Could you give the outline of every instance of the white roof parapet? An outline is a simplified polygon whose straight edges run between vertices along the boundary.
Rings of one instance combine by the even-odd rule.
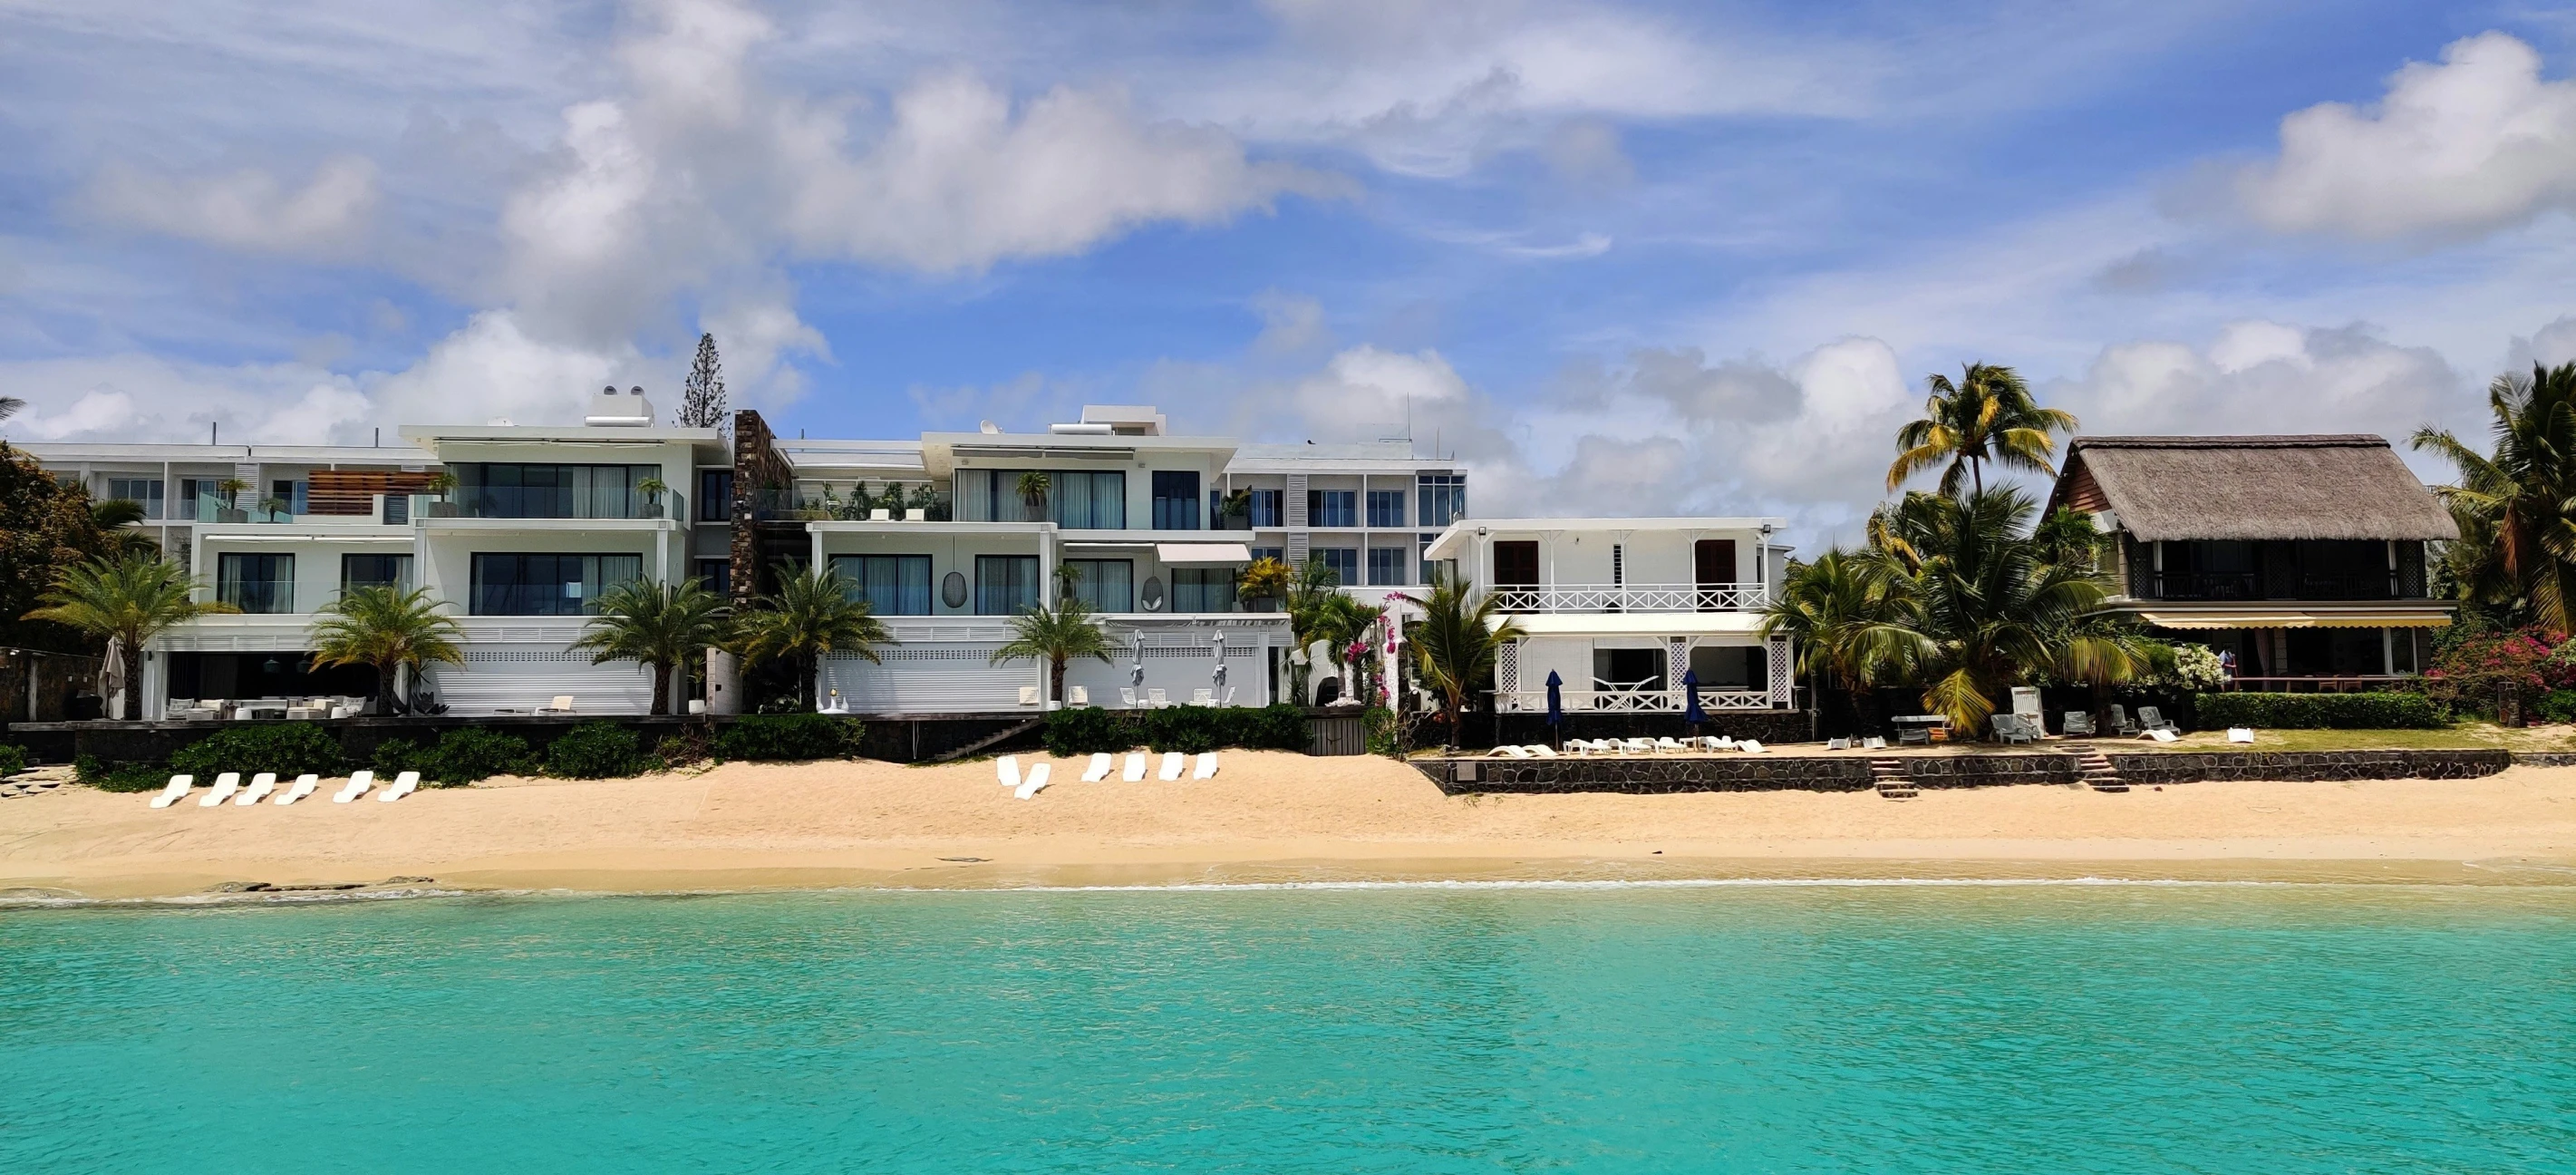
[[[1734,517],[1542,518],[1472,518],[1459,520],[1443,531],[1423,553],[1429,559],[1457,558],[1470,538],[1480,533],[1501,534],[1688,532],[1730,531],[1747,532],[1777,531],[1787,526],[1785,518],[1758,516]],[[1791,549],[1782,543],[1765,544],[1777,550]]]

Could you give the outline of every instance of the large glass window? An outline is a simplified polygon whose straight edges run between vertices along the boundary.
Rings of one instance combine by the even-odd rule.
[[[1411,553],[1401,547],[1373,547],[1368,550],[1367,583],[1372,586],[1403,586],[1406,582],[1405,570]]]
[[[700,470],[698,491],[699,495],[696,517],[701,522],[729,522],[732,491],[733,471],[729,469]]]
[[[1172,610],[1179,613],[1227,612],[1233,609],[1236,595],[1234,570],[1223,567],[1180,567],[1171,569],[1173,599]]]
[[[289,521],[291,517],[309,514],[309,482],[281,479],[272,481],[268,501],[278,508],[270,512],[272,521]]]
[[[1417,477],[1418,525],[1425,527],[1445,527],[1466,514],[1465,478],[1464,474],[1446,473],[1442,474],[1422,474]]]
[[[1285,562],[1285,547],[1273,546],[1255,546],[1248,549],[1249,553],[1255,561],[1267,559]]]
[[[1399,528],[1405,525],[1405,493],[1400,490],[1369,490],[1367,496],[1368,526],[1375,528]]]
[[[1200,529],[1199,512],[1200,475],[1194,471],[1154,471],[1151,476],[1152,500],[1152,525],[1153,529],[1188,530]]]
[[[1436,539],[1436,534],[1419,534],[1416,548],[1419,565],[1419,583],[1425,585],[1435,585],[1442,582],[1440,563],[1448,561],[1435,561],[1429,558],[1427,554],[1429,548]]]
[[[219,600],[250,614],[280,614],[293,612],[293,586],[295,557],[290,554],[259,554],[227,553],[219,556],[217,583]]]
[[[136,502],[143,507],[145,519],[158,520],[164,518],[164,482],[159,479],[147,479],[109,478],[108,483],[108,498],[115,500],[127,500]]]
[[[1059,526],[1068,529],[1125,529],[1125,484],[1123,471],[1060,471],[1051,475],[1052,518]]]
[[[1039,599],[1038,559],[1034,556],[976,556],[975,610],[978,615],[1013,615],[1037,606]]]
[[[610,588],[642,577],[641,555],[603,554],[475,553],[471,559],[470,615],[519,616],[583,615],[596,611],[598,598]]]
[[[730,596],[730,560],[725,558],[702,558],[695,561],[696,578],[707,590],[719,596]]]
[[[1276,528],[1284,525],[1283,491],[1279,489],[1252,489],[1250,493],[1249,524],[1256,528]]]
[[[1093,612],[1121,613],[1134,611],[1133,561],[1121,559],[1073,559],[1064,563],[1071,576],[1069,595]]]
[[[1315,527],[1352,527],[1357,525],[1357,491],[1341,490],[1308,490],[1308,525]]]
[[[1312,548],[1311,557],[1322,561],[1334,574],[1338,585],[1356,586],[1361,583],[1359,576],[1359,552],[1357,548]]]
[[[659,516],[660,509],[638,485],[660,476],[660,465],[605,465],[466,463],[450,467],[459,479],[458,494],[469,516],[499,518],[643,518]]]
[[[849,586],[851,598],[865,600],[878,615],[921,616],[932,615],[932,587],[931,558],[925,555],[842,555],[830,557],[831,566]]]
[[[343,592],[360,587],[391,587],[399,592],[410,591],[412,555],[407,554],[343,554],[340,585]]]

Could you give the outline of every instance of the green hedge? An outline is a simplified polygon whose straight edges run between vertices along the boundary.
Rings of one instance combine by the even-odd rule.
[[[1260,708],[1180,706],[1151,710],[1064,709],[1049,713],[1042,740],[1050,754],[1058,756],[1125,751],[1141,744],[1159,752],[1197,753],[1224,747],[1305,751],[1312,741],[1306,716],[1298,707],[1283,704]]]
[[[2409,692],[2378,692],[2297,694],[2252,692],[2204,693],[2196,697],[2197,724],[2205,730],[2239,726],[2279,729],[2435,729],[2450,726],[2447,716],[2426,696]]]
[[[76,777],[82,783],[108,792],[146,792],[159,790],[166,785],[173,772],[161,764],[145,762],[107,764],[91,756],[80,756],[74,761]],[[211,778],[199,778],[199,784],[211,784]]]
[[[403,771],[419,771],[424,781],[437,786],[459,786],[499,775],[532,774],[536,768],[524,738],[471,727],[449,730],[430,746],[408,739],[388,740],[377,747],[370,766],[380,776],[389,779]]]
[[[171,772],[195,775],[200,783],[207,783],[223,772],[255,773],[272,772],[289,779],[302,774],[338,775],[345,759],[337,735],[316,723],[245,724],[216,733],[172,753],[169,764]]]
[[[847,758],[856,746],[863,728],[859,720],[809,713],[799,714],[745,716],[723,731],[715,741],[715,754],[727,760],[794,761]]]
[[[25,770],[27,765],[27,756],[24,748],[7,744],[0,744],[0,778],[17,774]]]
[[[644,754],[637,734],[608,722],[589,722],[580,724],[556,738],[548,747],[546,759],[547,774],[564,778],[589,779],[631,776],[660,768],[660,763]]]

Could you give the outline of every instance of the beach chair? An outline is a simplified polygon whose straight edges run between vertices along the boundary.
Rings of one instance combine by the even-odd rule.
[[[184,774],[173,775],[165,786],[164,791],[153,798],[150,803],[150,807],[157,809],[169,807],[186,796],[193,786],[193,776]]]
[[[1042,762],[1032,766],[1024,782],[1019,785],[1014,793],[1015,797],[1022,800],[1031,799],[1048,785],[1051,772],[1051,764]]]
[[[1195,760],[1191,777],[1196,780],[1212,779],[1216,776],[1219,766],[1218,754],[1214,752],[1206,752],[1198,755]]]
[[[226,772],[218,775],[213,788],[209,795],[199,801],[200,805],[208,808],[217,807],[233,797],[239,788],[240,775],[236,772]]]
[[[1146,778],[1148,766],[1147,756],[1141,753],[1131,753],[1126,757],[1121,777],[1123,781],[1132,782],[1141,781]]]
[[[2175,730],[2166,728],[2160,728],[2143,731],[2144,736],[2160,743],[2171,743],[2177,741],[2179,736]]]
[[[1884,736],[1869,736],[1864,739],[1862,745],[1864,749],[1875,750],[1887,749],[1888,744]]]
[[[1526,759],[1531,757],[1527,751],[1518,745],[1497,745],[1488,751],[1486,757],[1495,758],[1509,758]]]
[[[1131,709],[1138,707],[1137,696],[1133,688],[1122,687],[1118,690],[1122,706]]]
[[[298,776],[291,786],[282,791],[271,802],[277,806],[288,806],[300,801],[313,793],[318,787],[319,778],[317,774],[307,773]]]
[[[333,803],[343,804],[352,802],[367,792],[373,785],[373,774],[371,770],[362,769],[352,773],[347,783],[333,797]]]
[[[1995,735],[2007,744],[2036,742],[2037,737],[2031,728],[2025,715],[2016,714],[1996,714],[1992,716],[1991,723]]]
[[[1756,740],[1747,739],[1740,742],[1737,746],[1746,753],[1755,754],[1767,753],[1763,744]]]
[[[552,698],[549,703],[536,709],[533,713],[544,714],[569,714],[574,712],[574,695],[559,695]]]
[[[263,772],[254,775],[251,785],[242,791],[238,797],[233,801],[236,806],[254,806],[274,792],[276,785],[276,774]]]
[[[1830,751],[1850,750],[1851,743],[1850,739],[1846,737],[1831,737],[1826,740],[1825,750]]]
[[[1019,764],[1016,756],[1006,756],[999,757],[996,762],[997,780],[1005,788],[1016,789],[1022,782]]]
[[[2065,737],[2088,737],[2095,734],[2095,723],[2092,714],[2082,711],[2068,711],[2063,713],[2062,732]]]
[[[1181,753],[1176,751],[1164,753],[1158,773],[1158,778],[1167,781],[1177,780],[1181,777],[1187,758]]]
[[[2179,726],[2164,718],[2157,707],[2141,705],[2137,710],[2139,725],[2143,730],[2152,731],[2161,730],[2179,733]]]
[[[1714,736],[1711,741],[1711,749],[1718,751],[1732,751],[1738,749],[1738,743],[1730,736]]]
[[[1560,757],[1556,750],[1544,744],[1529,744],[1524,747],[1533,757],[1545,759],[1552,759]]]
[[[1040,702],[1039,687],[1032,685],[1025,685],[1018,688],[1019,705],[1031,707],[1037,706]]]
[[[2115,703],[2109,706],[2109,714],[2114,735],[2125,738],[2136,736],[2139,732],[2137,725],[2131,720],[2122,706]]]
[[[1676,753],[1685,751],[1690,749],[1679,741],[1668,736],[1661,736],[1654,743],[1654,750],[1659,753]]]
[[[1222,707],[1233,707],[1237,691],[1235,687],[1228,686],[1222,698],[1217,704]]]
[[[1622,745],[1623,752],[1631,754],[1652,754],[1656,750],[1653,741],[1640,737],[1625,739]]]
[[[1089,701],[1087,687],[1076,685],[1067,688],[1068,696],[1066,700],[1069,705],[1077,707],[1089,706]]]
[[[1212,689],[1206,688],[1198,688],[1193,691],[1188,705],[1205,707],[1214,705],[1214,697]]]
[[[2253,728],[2247,727],[2230,727],[2227,733],[2227,741],[2232,744],[2251,744],[2255,741]]]
[[[420,779],[418,771],[405,771],[398,774],[394,782],[379,798],[381,802],[391,803],[406,797],[418,788]]]
[[[1151,687],[1146,694],[1151,707],[1159,709],[1168,707],[1169,703],[1165,689]]]
[[[1107,753],[1094,753],[1090,758],[1088,765],[1080,778],[1084,782],[1098,782],[1105,781],[1114,769],[1113,757]]]

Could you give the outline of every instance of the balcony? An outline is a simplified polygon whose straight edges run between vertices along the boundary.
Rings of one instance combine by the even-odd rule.
[[[1499,585],[1492,591],[1499,610],[1514,613],[1686,612],[1719,612],[1752,611],[1767,607],[1768,589],[1757,584],[1637,584],[1579,585]]]
[[[564,492],[507,495],[460,493],[453,498],[424,494],[408,496],[409,518],[459,518],[525,521],[590,520],[652,520],[689,518],[683,493],[672,489],[649,493],[622,491]],[[384,521],[400,523],[392,515],[390,508]]]
[[[1686,710],[1681,689],[1647,688],[1644,683],[1624,685],[1596,680],[1592,689],[1562,688],[1559,696],[1565,714],[1614,713],[1680,714]],[[1769,690],[1734,687],[1702,688],[1699,692],[1702,709],[1709,712],[1767,711],[1775,708]],[[1502,692],[1498,698],[1501,711],[1508,713],[1545,713],[1548,705],[1545,689]]]
[[[2161,600],[2236,601],[2288,600],[2337,601],[2406,599],[2397,590],[2396,575],[2382,571],[2354,572],[2303,571],[2284,576],[2266,576],[2252,572],[2155,572],[2150,575],[2151,598]]]

